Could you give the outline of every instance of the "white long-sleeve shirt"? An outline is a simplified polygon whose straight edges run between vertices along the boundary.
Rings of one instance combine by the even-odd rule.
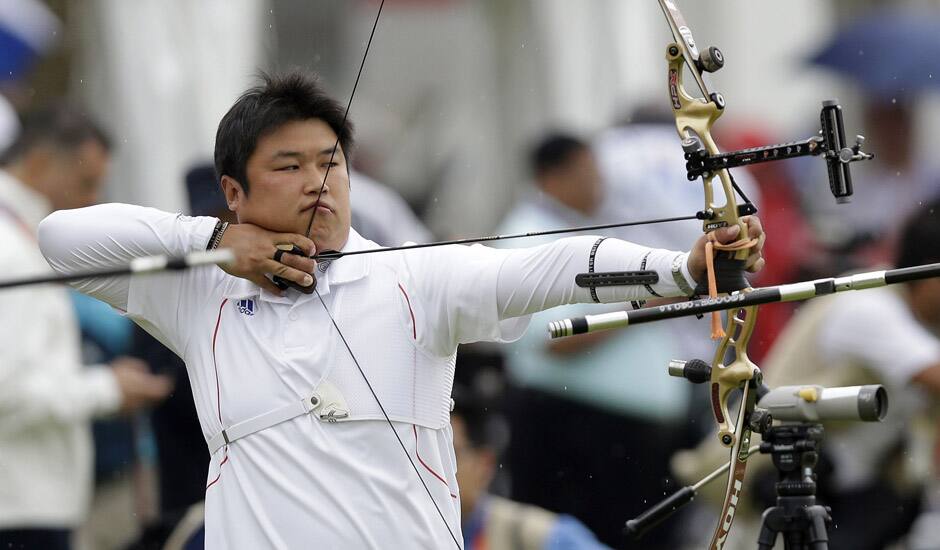
[[[89,423],[91,417],[117,410],[121,397],[112,374],[104,368],[84,368],[81,361],[78,325],[66,290],[53,284],[0,291],[0,529],[21,528],[68,528],[76,526],[85,518],[92,485],[92,446]],[[46,199],[5,172],[0,171],[0,261],[4,278],[48,275],[49,269],[38,248],[35,233],[38,223],[52,210]]]
[[[124,311],[186,360],[202,428],[207,440],[236,424],[303,398],[327,380],[340,389],[348,404],[351,421],[332,423],[305,414],[222,446],[212,455],[206,497],[206,548],[447,548],[461,545],[456,465],[447,412],[457,344],[481,340],[504,341],[517,338],[527,326],[527,314],[560,304],[593,300],[588,289],[576,287],[573,276],[586,270],[597,237],[577,237],[530,249],[499,250],[478,246],[457,246],[342,257],[318,273],[318,296],[292,292],[281,298],[213,267],[180,274],[86,280],[75,287]],[[56,213],[41,223],[40,244],[49,263],[59,272],[112,265],[150,254],[180,254],[205,248],[216,219],[190,218],[146,208],[114,204]],[[670,269],[678,256],[689,280],[682,254],[607,239],[596,248],[595,271],[638,270],[645,255],[647,268],[659,271],[658,295],[679,295]],[[408,460],[377,407],[345,345],[344,339],[385,407],[412,461]],[[602,288],[596,293],[602,301],[623,301],[650,297],[644,287]],[[343,252],[377,247],[352,231]],[[430,499],[412,467],[413,463],[431,494]],[[341,328],[341,339],[323,305]]]

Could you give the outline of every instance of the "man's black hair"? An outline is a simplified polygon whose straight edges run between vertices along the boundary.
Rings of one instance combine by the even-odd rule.
[[[530,164],[533,175],[537,178],[549,171],[562,166],[571,160],[572,155],[589,148],[587,143],[571,135],[560,133],[553,133],[540,140],[532,149],[530,156]]]
[[[261,85],[251,88],[242,94],[220,121],[216,136],[214,159],[217,180],[226,175],[238,181],[247,194],[249,187],[246,166],[260,139],[289,122],[318,119],[326,123],[339,138],[339,143],[347,160],[353,147],[353,127],[350,121],[344,121],[345,107],[326,93],[312,76],[300,71],[293,71],[282,74],[271,75],[260,72]]]
[[[111,142],[105,132],[88,116],[71,106],[64,104],[56,104],[37,109],[23,115],[21,122],[21,129],[15,140],[0,156],[0,165],[6,166],[20,159],[30,151],[39,146],[48,146],[64,151],[73,152],[89,141],[97,142],[106,150],[110,150]]]
[[[930,203],[916,210],[908,219],[901,234],[901,240],[899,244],[899,253],[897,258],[896,267],[901,268],[924,264],[940,262],[940,197]]]

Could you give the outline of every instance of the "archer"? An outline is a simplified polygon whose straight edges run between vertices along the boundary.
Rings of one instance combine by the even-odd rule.
[[[234,248],[239,260],[225,271],[209,269],[131,278],[91,278],[73,286],[118,308],[185,359],[211,460],[206,495],[206,548],[238,547],[425,548],[462,547],[452,432],[448,424],[455,354],[460,343],[513,340],[525,332],[529,314],[565,303],[639,301],[651,296],[644,285],[583,288],[574,284],[577,273],[652,270],[658,279],[649,286],[661,296],[682,296],[706,276],[704,235],[688,253],[648,248],[621,240],[589,236],[566,238],[535,248],[505,250],[459,245],[314,260],[317,251],[356,252],[380,248],[350,228],[349,155],[353,147],[353,131],[342,105],[326,95],[312,79],[298,72],[264,77],[262,84],[245,92],[220,121],[215,147],[216,170],[229,207],[240,223],[228,225],[212,217],[189,217],[131,205],[111,204],[54,213],[43,221],[39,233],[40,246],[49,263],[61,273],[124,263],[137,256],[183,253],[217,246]],[[763,233],[758,218],[745,218],[749,238],[759,242],[750,250],[745,267],[760,270]],[[739,238],[737,224],[712,234],[723,244]],[[270,276],[292,282],[293,288],[281,289]]]

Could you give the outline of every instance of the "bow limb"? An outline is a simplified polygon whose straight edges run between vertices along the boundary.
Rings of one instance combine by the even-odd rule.
[[[756,404],[756,386],[760,381],[760,369],[748,358],[747,346],[756,323],[758,305],[728,311],[726,333],[715,354],[712,364],[710,387],[711,393],[712,411],[718,425],[718,437],[721,444],[730,448],[730,465],[727,484],[718,524],[712,538],[709,548],[721,549],[731,529],[745,474],[752,430],[748,422]],[[742,396],[736,420],[732,423],[728,403],[732,391],[742,389]],[[730,355],[732,359],[725,364],[725,359]]]

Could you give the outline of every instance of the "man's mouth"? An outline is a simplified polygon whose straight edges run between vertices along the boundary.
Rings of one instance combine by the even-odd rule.
[[[333,209],[324,203],[314,203],[304,208],[301,212],[308,212],[316,207],[316,209],[325,213],[334,211]]]

